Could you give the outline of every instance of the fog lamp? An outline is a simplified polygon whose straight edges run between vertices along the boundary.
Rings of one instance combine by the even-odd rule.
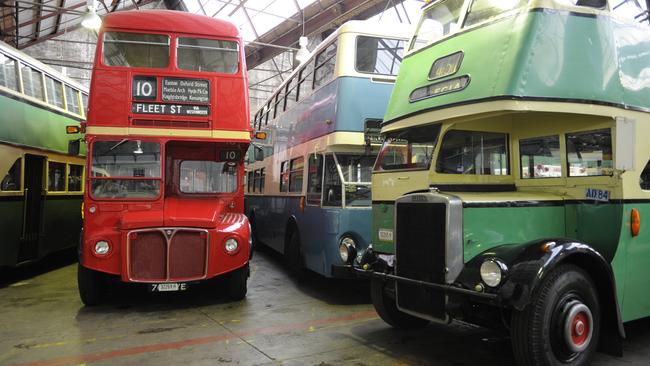
[[[340,242],[339,249],[339,253],[341,258],[344,263],[350,263],[356,256],[356,243],[353,238],[349,237],[343,237]]]
[[[487,286],[492,287],[496,287],[501,283],[503,275],[502,270],[502,266],[493,259],[489,259],[484,261],[481,265],[480,270],[480,275],[482,280]]]
[[[109,244],[108,242],[104,240],[99,240],[101,241],[96,242],[94,249],[95,253],[98,255],[105,255],[109,252],[110,248]]]
[[[237,240],[233,238],[228,238],[230,239],[227,239],[224,246],[227,253],[231,255],[235,255],[239,248],[238,240],[237,242]]]

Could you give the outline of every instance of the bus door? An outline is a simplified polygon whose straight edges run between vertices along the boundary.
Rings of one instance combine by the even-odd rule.
[[[38,248],[41,224],[42,211],[44,158],[40,156],[30,155],[25,155],[24,193],[23,214],[22,234],[18,256],[18,262],[26,261],[38,258]]]

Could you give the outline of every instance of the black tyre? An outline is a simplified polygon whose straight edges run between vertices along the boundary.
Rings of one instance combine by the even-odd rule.
[[[101,304],[104,296],[105,288],[105,283],[103,275],[96,271],[87,268],[80,264],[78,264],[78,269],[77,274],[79,295],[85,306],[93,306]]]
[[[562,265],[548,274],[543,280],[528,306],[522,311],[514,311],[512,317],[511,340],[516,361],[520,366],[549,366],[564,365],[574,366],[589,365],[597,347],[601,325],[600,308],[596,289],[589,275],[579,267],[572,265]]]
[[[297,229],[293,229],[291,232],[288,244],[285,250],[284,257],[285,255],[285,260],[290,271],[295,275],[299,275],[304,267],[304,260],[300,238],[299,233]]]
[[[244,299],[247,293],[247,281],[250,273],[248,263],[245,266],[234,271],[229,274],[228,282],[228,286],[229,296],[232,300],[237,301]]]
[[[419,318],[403,312],[397,308],[395,299],[387,295],[384,288],[386,284],[385,282],[378,280],[371,280],[371,296],[374,307],[380,317],[388,324],[395,328],[402,329],[415,329],[425,327],[429,322],[429,320]]]

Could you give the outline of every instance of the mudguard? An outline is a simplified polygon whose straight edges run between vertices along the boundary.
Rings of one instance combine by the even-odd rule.
[[[622,340],[625,336],[616,290],[615,278],[610,264],[601,254],[588,244],[569,238],[549,238],[532,241],[524,244],[504,245],[492,248],[475,257],[468,263],[459,280],[466,282],[471,278],[480,279],[480,267],[485,259],[497,259],[508,267],[502,286],[495,290],[505,305],[521,311],[531,302],[534,295],[546,274],[559,265],[565,263],[572,263],[584,269],[592,278],[597,290],[601,306],[603,339],[600,346],[609,346],[608,353],[618,354],[622,353]]]

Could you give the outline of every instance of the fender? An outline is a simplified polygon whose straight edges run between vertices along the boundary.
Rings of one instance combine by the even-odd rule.
[[[604,351],[617,355],[622,354],[622,340],[625,336],[616,289],[615,277],[610,264],[601,254],[588,244],[569,238],[545,238],[518,245],[504,245],[489,249],[471,260],[467,265],[466,269],[473,268],[471,272],[478,271],[482,262],[487,259],[499,259],[508,267],[503,284],[496,290],[505,304],[521,311],[530,303],[534,295],[547,273],[561,264],[572,263],[584,269],[592,278],[596,287],[601,305],[602,325],[602,336],[601,347],[609,347]]]

